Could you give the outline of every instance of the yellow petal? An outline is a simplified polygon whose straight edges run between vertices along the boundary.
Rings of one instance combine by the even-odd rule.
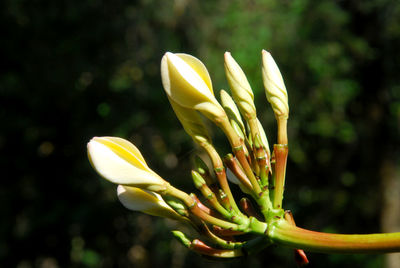
[[[99,174],[106,179],[114,183],[118,184],[141,187],[145,187],[153,185],[164,185],[166,182],[155,173],[142,161],[143,157],[128,153],[133,145],[126,147],[121,146],[122,142],[118,143],[112,142],[109,138],[111,137],[101,138],[95,137],[88,144],[88,153],[89,159],[92,165]]]
[[[128,162],[132,162],[132,164],[142,168],[145,169],[149,169],[146,162],[137,147],[135,146],[130,142],[124,139],[117,137],[96,137],[92,139],[107,146],[117,154],[123,158],[125,158]]]
[[[169,52],[167,52],[163,57],[161,63],[161,72],[163,87],[169,98],[179,105],[183,107],[199,111],[213,121],[217,120],[225,115],[225,112],[214,96],[212,91],[211,84],[208,73],[201,62],[188,56],[178,56]]]
[[[213,91],[212,82],[209,74],[208,71],[205,66],[200,60],[193,56],[188,54],[182,53],[176,53],[175,55],[179,57],[192,67],[195,72],[200,76],[207,85],[211,93],[214,94]]]
[[[163,58],[161,66],[162,74],[162,79],[164,88],[170,98],[183,107],[192,108],[196,105],[203,102],[213,102],[215,98],[212,94],[206,83],[194,69],[181,58],[171,53],[167,52]]]

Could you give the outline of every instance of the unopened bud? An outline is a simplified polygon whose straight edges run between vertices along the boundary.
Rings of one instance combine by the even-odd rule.
[[[269,52],[262,50],[262,75],[267,99],[269,103],[270,103],[277,118],[281,118],[288,119],[289,115],[288,97],[285,85],[281,74],[277,65]]]
[[[224,56],[225,60],[225,73],[233,95],[233,97],[239,108],[242,113],[246,119],[255,118],[256,116],[256,109],[254,103],[254,97],[253,92],[247,79],[243,71],[236,61],[233,58],[229,52],[225,52]]]

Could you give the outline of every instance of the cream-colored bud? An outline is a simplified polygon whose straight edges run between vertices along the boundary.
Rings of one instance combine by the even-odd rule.
[[[143,212],[150,215],[156,216],[165,217],[177,220],[182,220],[186,219],[181,216],[166,203],[160,195],[154,192],[145,190],[139,188],[119,185],[117,191],[118,197],[120,201],[126,208],[134,211],[138,211]]]
[[[264,149],[267,151],[268,156],[272,155],[270,153],[269,143],[265,132],[263,127],[258,119],[257,118],[257,123],[260,136],[261,140],[261,141],[263,144]]]
[[[288,97],[285,85],[281,74],[277,65],[269,52],[262,50],[262,74],[266,95],[267,99],[271,105],[275,114],[276,118],[281,118],[288,119],[289,115]]]
[[[233,125],[232,120],[241,128],[242,134],[245,133],[245,128],[239,111],[234,101],[230,95],[224,90],[220,90],[220,97],[222,106],[226,112],[231,122],[232,127]]]
[[[161,64],[161,73],[163,86],[169,98],[181,106],[186,108],[198,110],[213,121],[218,118],[225,116],[225,113],[222,107],[214,97],[208,72],[202,63],[191,55],[175,54],[167,52],[162,59]]]
[[[231,89],[233,97],[241,112],[246,119],[251,119],[256,117],[256,109],[254,103],[254,97],[253,92],[247,79],[243,71],[236,61],[233,58],[229,52],[225,52],[224,56],[225,62],[224,64],[225,68],[226,77]]]
[[[138,149],[130,142],[121,138],[113,137],[95,137],[87,144],[89,159],[92,165],[101,176],[113,183],[118,184],[137,187],[147,189],[155,189],[159,188],[161,189],[168,183],[148,167],[143,157]]]

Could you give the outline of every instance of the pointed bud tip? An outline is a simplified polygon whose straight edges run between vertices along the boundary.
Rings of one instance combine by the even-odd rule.
[[[268,51],[264,49],[262,51],[261,49],[261,54],[266,55],[270,54],[270,55],[272,54]]]

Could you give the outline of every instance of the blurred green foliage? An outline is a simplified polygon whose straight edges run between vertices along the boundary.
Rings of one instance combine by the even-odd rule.
[[[209,261],[189,252],[171,238],[169,231],[175,228],[186,228],[169,221],[127,211],[117,202],[115,186],[101,180],[89,165],[86,155],[86,144],[92,136],[113,135],[129,139],[139,147],[151,167],[175,185],[188,191],[194,191],[190,179],[190,156],[197,152],[175,118],[161,85],[158,63],[165,51],[190,53],[201,59],[209,69],[216,91],[227,86],[223,71],[223,52],[229,50],[244,69],[255,92],[258,113],[272,144],[275,139],[276,126],[263,92],[261,74],[261,49],[270,50],[279,65],[288,89],[291,114],[289,125],[290,154],[284,207],[293,211],[298,225],[306,228],[331,232],[354,233],[379,232],[381,207],[380,171],[383,162],[389,160],[399,164],[400,92],[400,19],[400,3],[392,0],[351,1],[271,0],[218,1],[206,0],[77,1],[5,0],[0,3],[0,19],[3,31],[1,47],[0,97],[2,101],[0,141],[2,177],[0,191],[0,267],[204,267],[294,267],[291,250],[283,248],[270,248],[256,256],[223,263]],[[312,267],[382,267],[383,257],[374,255],[338,255],[308,254]],[[227,143],[217,129],[212,131],[221,151],[227,150]]]

